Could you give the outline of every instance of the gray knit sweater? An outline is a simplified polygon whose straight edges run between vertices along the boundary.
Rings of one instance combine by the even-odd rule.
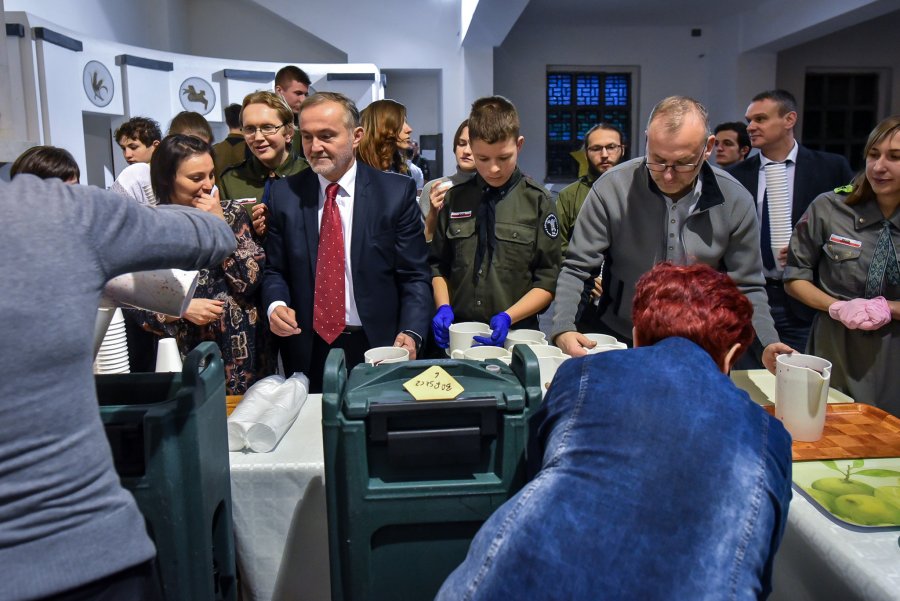
[[[172,267],[197,270],[223,259],[235,249],[235,236],[223,220],[196,210],[177,207],[154,208],[124,201],[121,197],[93,187],[65,185],[58,180],[43,181],[29,175],[19,175],[12,183],[0,182],[2,284],[0,291],[0,581],[3,600],[22,600],[43,597],[77,587],[148,560],[155,552],[133,497],[120,486],[99,415],[92,372],[93,329],[101,288],[109,278],[126,272]]]
[[[631,309],[636,282],[641,275],[666,258],[666,225],[668,217],[662,195],[651,183],[643,156],[615,166],[595,182],[577,218],[557,284],[552,336],[574,330],[585,279],[597,274],[605,260],[604,292],[601,301],[603,323],[622,338],[632,339]],[[764,285],[756,211],[753,199],[742,185],[724,171],[705,163],[701,169],[702,191],[696,206],[686,220],[678,242],[688,263],[704,263],[728,274],[753,305],[753,326],[764,347],[779,340],[771,317]]]

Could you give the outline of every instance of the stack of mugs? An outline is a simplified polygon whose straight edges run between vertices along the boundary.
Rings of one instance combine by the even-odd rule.
[[[130,373],[127,343],[124,319],[121,309],[102,309],[98,311],[114,311],[113,315],[99,348],[94,363],[94,374],[103,374]]]

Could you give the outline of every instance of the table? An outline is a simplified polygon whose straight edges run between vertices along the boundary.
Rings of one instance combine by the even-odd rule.
[[[326,600],[330,598],[330,589],[321,420],[321,395],[310,395],[294,424],[273,452],[261,454],[230,452],[235,536],[244,600],[251,601]],[[775,564],[773,601],[864,601],[900,600],[900,532],[853,532],[831,521],[796,492],[790,506],[788,524]],[[761,405],[771,404],[774,397],[775,377],[764,370],[732,371],[732,379]],[[853,402],[849,397],[833,389],[829,394],[829,402]]]
[[[798,492],[794,491],[789,511],[788,524],[775,561],[771,601],[895,601],[900,599],[900,549],[897,531],[877,532],[856,532],[841,526],[822,514],[817,508]],[[735,370],[730,375],[737,386],[747,391],[755,402],[761,405],[774,404],[775,376],[764,370]],[[830,389],[828,403],[855,402],[852,398],[839,391]]]
[[[746,391],[754,402],[763,406],[774,405],[776,382],[776,377],[765,369],[756,370],[732,370],[730,376],[735,385]],[[835,389],[829,389],[827,403],[853,403],[854,399]]]
[[[271,453],[230,452],[234,528],[243,599],[247,601],[313,601],[330,599],[330,578],[327,535],[327,516],[325,500],[323,441],[321,422],[321,394],[310,394],[292,427]]]

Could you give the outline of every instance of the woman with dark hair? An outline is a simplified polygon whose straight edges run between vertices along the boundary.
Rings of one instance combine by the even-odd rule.
[[[193,299],[182,318],[159,315],[147,320],[145,326],[161,335],[176,337],[183,356],[202,341],[211,340],[219,345],[225,366],[227,394],[241,394],[260,377],[272,373],[264,342],[266,328],[254,302],[255,292],[260,283],[264,254],[262,247],[255,241],[249,216],[239,204],[230,200],[221,200],[214,189],[214,164],[209,144],[197,137],[177,134],[165,137],[154,154],[150,172],[153,189],[160,204],[175,204],[199,209],[223,218],[233,230],[237,239],[237,249],[218,266],[200,271],[199,282]]]
[[[407,115],[405,106],[389,98],[373,102],[360,112],[360,124],[363,128],[363,135],[357,149],[358,158],[365,163],[381,171],[390,171],[406,175],[410,175],[404,156],[411,143],[410,135],[413,130],[406,121]]]
[[[900,354],[900,269],[897,262],[900,249],[900,114],[882,120],[870,134],[864,150],[865,170],[857,175],[852,184],[821,195],[815,199],[797,225],[791,239],[784,277],[786,292],[818,311],[814,319],[807,348],[809,352],[833,362],[830,385],[847,393],[857,401],[875,405],[900,417],[900,372],[896,359]]]
[[[80,179],[80,169],[73,156],[65,149],[52,146],[35,146],[25,151],[14,161],[10,171],[10,176],[13,177],[20,173],[32,174],[43,179],[58,178],[69,184],[78,184]]]
[[[446,580],[436,600],[543,599],[592,600],[611,590],[615,599],[765,599],[771,591],[773,561],[785,528],[791,497],[791,439],[781,422],[757,405],[727,377],[728,369],[754,339],[751,303],[728,276],[702,264],[682,266],[660,263],[637,281],[632,310],[635,348],[570,359],[561,364],[540,408],[529,418],[528,455],[530,482],[486,521],[471,543],[466,559]],[[522,578],[521,566],[539,566]]]
[[[458,126],[453,139],[453,147],[457,165],[457,171],[453,175],[432,180],[425,184],[422,190],[419,202],[425,218],[425,233],[426,241],[431,241],[437,221],[437,216],[443,206],[446,193],[452,187],[467,181],[476,175],[474,159],[469,143],[468,118]]]

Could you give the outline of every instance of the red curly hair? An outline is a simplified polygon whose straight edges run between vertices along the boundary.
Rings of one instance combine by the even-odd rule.
[[[720,367],[724,367],[725,356],[735,343],[740,343],[735,360],[748,349],[755,336],[751,321],[753,310],[750,302],[729,276],[703,264],[680,266],[668,262],[657,265],[638,279],[632,309],[632,320],[641,345],[648,346],[669,337],[678,336],[691,340],[706,350]]]

